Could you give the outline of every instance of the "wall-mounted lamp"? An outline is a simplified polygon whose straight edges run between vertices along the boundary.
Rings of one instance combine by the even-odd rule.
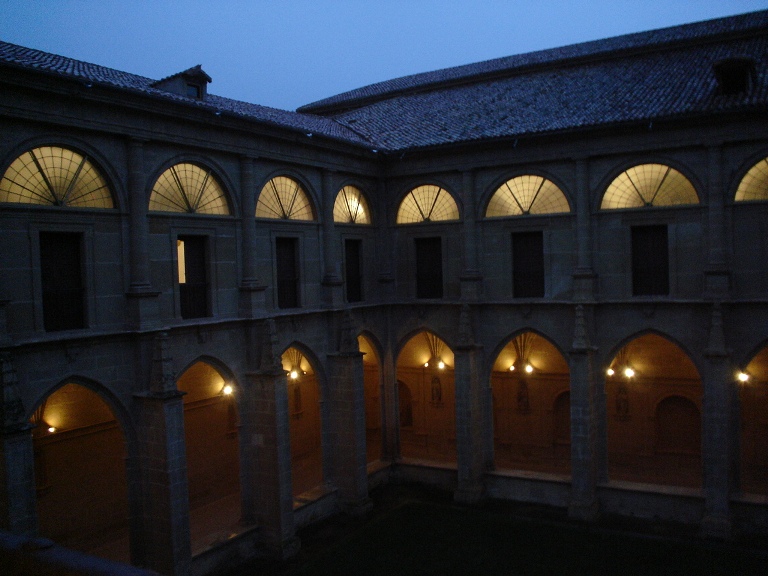
[[[55,433],[57,429],[53,426],[49,426],[47,429],[48,433],[52,434]]]
[[[442,360],[438,362],[438,368],[442,370],[443,369],[445,368],[445,364]]]
[[[295,380],[296,379],[297,379],[299,375],[298,371],[294,369],[289,374],[290,378]]]
[[[606,370],[606,374],[609,376],[613,376],[615,374],[615,370],[613,368],[609,368]]]
[[[525,368],[525,372],[529,374],[533,372],[534,370],[533,366],[530,364],[526,364]]]
[[[233,389],[232,385],[228,384],[226,384],[222,389],[222,394],[226,396],[232,395],[233,391]]]
[[[635,375],[635,371],[630,367],[626,367],[623,372],[625,377],[630,378],[634,377]]]
[[[425,368],[428,368],[429,366],[429,362],[425,362],[424,365]]]
[[[513,363],[511,366],[510,364],[509,371],[515,371],[515,366]]]
[[[740,382],[745,383],[750,379],[750,375],[744,372],[739,372],[737,376],[737,378]]]

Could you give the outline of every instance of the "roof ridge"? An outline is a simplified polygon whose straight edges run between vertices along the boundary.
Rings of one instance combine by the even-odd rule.
[[[461,65],[408,75],[367,85],[301,106],[296,111],[317,114],[329,114],[365,105],[394,96],[476,81],[480,78],[504,75],[527,69],[571,62],[579,62],[613,53],[618,56],[633,51],[649,51],[676,44],[699,42],[704,38],[716,39],[723,36],[734,36],[762,29],[768,28],[768,9],[731,16],[637,32],[512,55]]]

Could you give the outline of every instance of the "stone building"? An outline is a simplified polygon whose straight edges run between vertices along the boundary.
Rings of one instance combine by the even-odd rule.
[[[591,519],[602,513],[673,519],[700,526],[703,535],[723,538],[768,529],[768,11],[514,56],[377,83],[287,112],[209,94],[210,78],[200,66],[157,80],[0,42],[0,356],[3,403],[0,436],[0,526],[11,533],[47,536],[67,546],[172,574],[200,574],[266,549],[285,557],[297,549],[296,528],[332,513],[364,513],[370,487],[397,480],[416,481],[451,489],[460,502],[495,498],[563,506],[575,517]]]

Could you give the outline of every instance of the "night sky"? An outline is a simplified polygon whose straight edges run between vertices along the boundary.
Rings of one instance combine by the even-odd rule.
[[[158,79],[199,64],[214,79],[208,90],[218,95],[288,110],[341,92],[401,76],[537,50],[768,8],[767,0],[509,0],[251,0],[123,0],[0,0],[0,39],[22,45]]]

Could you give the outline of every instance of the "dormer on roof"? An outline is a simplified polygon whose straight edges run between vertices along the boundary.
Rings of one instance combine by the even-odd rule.
[[[755,61],[751,58],[742,57],[738,58],[729,58],[713,63],[714,71],[717,82],[717,86],[718,94],[725,95],[734,95],[747,93],[754,84],[755,78]]]
[[[188,97],[199,100],[203,100],[207,93],[207,84],[212,81],[211,77],[201,69],[201,64],[155,82],[151,86],[155,88],[179,95]]]

